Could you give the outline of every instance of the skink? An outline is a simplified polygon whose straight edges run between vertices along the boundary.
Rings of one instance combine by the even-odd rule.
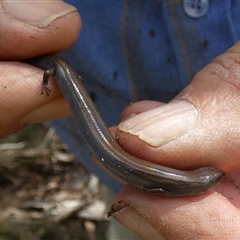
[[[129,154],[122,149],[114,138],[110,133],[86,90],[83,85],[81,79],[72,67],[62,58],[56,55],[47,55],[28,60],[28,63],[45,70],[43,81],[43,89],[49,94],[50,90],[48,86],[48,80],[51,75],[55,76],[57,84],[64,96],[70,107],[77,124],[84,138],[90,149],[102,165],[112,172],[115,175],[126,182],[142,190],[168,196],[188,196],[201,194],[211,189],[224,177],[225,173],[221,170],[212,166],[204,167],[190,171],[186,171],[174,169],[156,164],[140,159]]]

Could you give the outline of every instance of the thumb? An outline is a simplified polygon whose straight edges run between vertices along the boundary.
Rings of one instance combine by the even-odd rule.
[[[211,165],[222,169],[227,172],[240,168],[240,163],[239,159],[240,155],[240,130],[239,126],[240,116],[239,106],[240,106],[240,43],[237,44],[215,59],[195,76],[192,82],[174,99],[170,103],[136,115],[122,122],[117,133],[120,145],[127,151],[141,158],[164,165],[176,168],[184,169],[195,168]]]
[[[0,36],[1,34],[0,43],[1,46],[0,51],[0,60],[15,60],[24,59],[39,55],[50,53],[61,52],[71,46],[78,36],[81,25],[80,17],[76,8],[60,0],[52,1],[34,1],[36,0],[24,1],[20,0],[16,1],[11,1],[5,0],[0,2]]]
[[[14,60],[25,59],[33,56],[56,52],[64,50],[72,44],[78,35],[81,26],[80,17],[75,7],[58,0],[52,1],[5,1],[0,1],[0,46],[0,60]],[[44,96],[40,96],[41,88],[41,81],[44,71],[19,62],[1,61],[0,64],[0,80],[1,84],[0,93],[0,109],[1,113],[0,126],[0,137],[2,137],[19,130],[27,125],[45,120],[46,116],[57,117],[61,117],[69,114],[69,109],[63,99],[55,84],[53,84],[53,93],[48,99]]]

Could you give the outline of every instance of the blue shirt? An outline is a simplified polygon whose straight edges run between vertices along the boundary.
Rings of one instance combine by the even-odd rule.
[[[194,18],[189,16],[183,6],[183,1],[170,1],[166,0],[140,1],[83,1],[77,0],[68,2],[77,7],[82,18],[83,26],[79,37],[74,45],[66,52],[62,54],[66,59],[84,79],[84,83],[107,124],[110,126],[117,125],[120,113],[130,102],[148,99],[167,102],[179,93],[191,80],[196,73],[217,56],[236,43],[240,36],[240,1],[235,0],[227,1],[210,0],[208,9],[204,16]],[[50,123],[82,164],[102,180],[107,185],[116,192],[121,188],[120,184],[95,165],[89,156],[90,152],[79,132],[72,117],[54,121]]]

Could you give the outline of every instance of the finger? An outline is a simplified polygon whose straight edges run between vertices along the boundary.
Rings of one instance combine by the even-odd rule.
[[[133,103],[126,108],[124,110],[121,114],[120,117],[120,121],[122,121],[126,119],[142,112],[144,112],[161,106],[165,104],[157,101],[142,100],[144,101],[138,101],[140,102]]]
[[[43,121],[47,119],[68,115],[70,111],[60,92],[57,88],[55,81],[50,81],[52,92],[49,97],[41,94],[43,70],[28,65],[23,63],[15,62],[0,62],[0,107],[1,111],[0,126],[0,137],[2,137],[19,130],[30,124]]]
[[[226,175],[225,178],[213,189],[228,199],[228,201],[232,203],[236,208],[240,209],[240,203],[239,199],[240,189],[240,177],[239,179],[240,174],[240,170],[236,170],[238,171],[235,171]]]
[[[240,115],[239,107],[240,103],[240,81],[239,77],[240,67],[239,61],[240,47],[240,42],[217,58],[196,75],[190,85],[186,88],[170,103],[156,109],[139,114],[127,120],[120,124],[118,135],[119,142],[125,150],[139,157],[168,166],[182,169],[195,168],[203,166],[212,165],[220,168],[228,172],[232,171],[240,167],[240,129],[239,127]]]
[[[49,53],[61,52],[71,46],[78,36],[81,25],[80,17],[75,7],[61,1],[37,1],[34,0],[30,1],[0,1],[0,36],[1,34],[0,43],[1,46],[0,51],[0,59],[4,60],[8,60],[12,59],[16,60],[29,58],[37,55],[41,55]]]
[[[127,185],[119,194],[112,208],[114,218],[130,229],[146,239],[167,239],[171,240],[180,239],[239,239],[239,228],[240,218],[238,209],[234,206],[223,196],[215,192],[208,193],[207,195],[184,198],[168,198],[162,197],[156,194],[148,194]]]

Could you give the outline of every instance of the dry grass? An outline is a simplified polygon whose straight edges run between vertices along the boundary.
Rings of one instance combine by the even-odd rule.
[[[62,143],[53,130],[44,125],[40,124],[39,125],[31,126],[21,132],[12,135],[0,141],[0,240],[9,240],[22,239],[26,240],[55,239],[64,240],[79,239],[83,240],[106,239],[105,236],[108,223],[105,219],[104,211],[96,213],[93,209],[94,214],[82,215],[81,212],[90,206],[95,206],[100,203],[99,198],[99,184],[95,177],[90,174],[79,164],[72,154],[68,152],[66,145]],[[96,209],[104,209],[104,205]]]

